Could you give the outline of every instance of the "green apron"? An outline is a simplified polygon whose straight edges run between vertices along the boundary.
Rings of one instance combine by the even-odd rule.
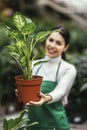
[[[37,125],[31,126],[33,127],[26,129],[29,130],[70,130],[69,124],[66,116],[64,106],[63,106],[61,101],[57,101],[59,102],[56,102],[49,104],[46,103],[39,107],[34,106],[30,106],[29,109],[29,114],[28,116],[31,122],[35,122],[36,121],[40,123]],[[45,93],[49,93],[50,92],[55,88],[57,83],[52,81],[43,81],[42,83],[41,92],[45,94]],[[58,69],[59,71],[59,68]],[[58,74],[58,71],[57,72]]]

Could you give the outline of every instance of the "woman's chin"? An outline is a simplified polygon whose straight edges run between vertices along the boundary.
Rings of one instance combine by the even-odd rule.
[[[57,57],[52,54],[46,54],[51,58],[54,58]]]

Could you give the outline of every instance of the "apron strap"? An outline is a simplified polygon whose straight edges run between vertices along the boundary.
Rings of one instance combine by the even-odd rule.
[[[55,81],[56,83],[59,75],[59,71],[61,63],[61,60],[58,65],[55,77]]]
[[[37,75],[39,71],[42,66],[42,63],[38,68],[35,74],[36,75]]]

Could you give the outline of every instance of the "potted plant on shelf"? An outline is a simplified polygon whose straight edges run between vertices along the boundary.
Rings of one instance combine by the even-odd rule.
[[[18,76],[15,77],[16,81],[16,85],[18,90],[19,100],[24,103],[25,103],[31,100],[36,101],[40,100],[39,99],[38,93],[40,92],[40,88],[42,81],[43,77],[39,76],[36,76],[32,75],[32,63],[35,58],[35,56],[32,56],[33,51],[35,46],[37,43],[41,43],[46,37],[47,36],[52,32],[50,31],[43,31],[36,33],[35,34],[36,27],[35,23],[30,19],[25,17],[24,15],[18,12],[15,12],[13,16],[12,21],[10,21],[10,25],[6,20],[5,24],[8,30],[8,36],[12,39],[14,39],[14,43],[11,43],[8,47],[7,45],[7,49],[9,53],[16,61],[20,67],[22,71],[22,75]],[[44,62],[46,61],[42,61],[40,62],[38,62],[33,65],[34,66],[42,62]]]

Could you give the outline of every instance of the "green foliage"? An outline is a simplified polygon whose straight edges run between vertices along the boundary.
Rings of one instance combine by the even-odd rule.
[[[71,114],[71,112],[75,114],[76,113],[83,113],[84,115],[87,114],[87,110],[86,112],[87,106],[87,99],[86,101],[87,97],[87,50],[85,50],[83,54],[76,53],[72,55],[73,54],[67,54],[67,57],[69,61],[70,62],[74,64],[77,70],[77,76],[74,84],[71,90],[71,92],[69,96],[69,104],[67,106],[68,113],[70,112]]]
[[[35,57],[36,56],[32,56],[34,48],[35,48],[36,44],[42,42],[44,39],[45,41],[46,36],[47,36],[52,32],[50,31],[43,31],[36,33],[35,34],[36,27],[35,23],[30,19],[26,18],[21,14],[18,12],[16,12],[13,17],[12,22],[11,24],[5,23],[6,26],[9,31],[8,35],[9,35],[10,38],[14,39],[14,43],[8,46],[7,48],[9,53],[16,61],[19,65],[23,73],[25,79],[31,79],[32,77],[32,63]]]
[[[13,66],[12,63],[9,63],[9,60],[11,60],[9,56],[7,55],[3,55],[1,52],[0,57],[0,63],[1,61],[0,66],[1,70],[0,71],[0,93],[1,91],[0,96],[0,101],[1,105],[3,101],[2,102],[3,98],[4,94],[5,95],[7,96],[7,100],[8,100],[8,96],[7,95],[9,95],[10,96],[13,90],[12,88],[11,90],[11,86],[13,86],[13,82],[11,82],[12,76],[12,74],[14,74]]]
[[[0,24],[0,52],[2,50],[2,46],[3,47],[9,43],[9,40],[7,36],[8,32],[8,31],[4,26],[3,28],[2,24]]]
[[[83,53],[84,51],[87,47],[86,40],[87,42],[87,31],[86,30],[82,30],[79,28],[74,28],[70,30],[71,34],[70,48],[69,51],[72,52],[76,52]]]
[[[81,88],[80,90],[80,94],[81,93],[85,91],[87,91],[87,83],[84,83]]]
[[[28,110],[26,109],[20,112],[15,119],[7,119],[6,118],[4,119],[4,123],[3,123],[3,130],[23,130],[24,128],[29,127],[38,124],[38,122],[34,122],[29,124],[27,123],[29,122],[29,119],[28,118],[24,118],[25,113],[28,113]],[[28,125],[27,125],[28,124]]]
[[[8,54],[7,52],[6,54],[6,47],[9,43],[9,38],[7,37],[8,31],[6,28],[7,27],[2,26],[2,24],[0,24],[0,105],[3,105],[4,103],[4,96],[6,96],[6,100],[5,102],[9,101],[7,100],[11,101],[12,100],[11,96],[15,97],[14,94],[14,89],[15,85],[14,87],[14,82],[13,78],[15,75],[16,74],[17,76],[17,68],[18,68],[14,61],[12,59]],[[15,65],[16,69],[14,71],[14,67]]]

